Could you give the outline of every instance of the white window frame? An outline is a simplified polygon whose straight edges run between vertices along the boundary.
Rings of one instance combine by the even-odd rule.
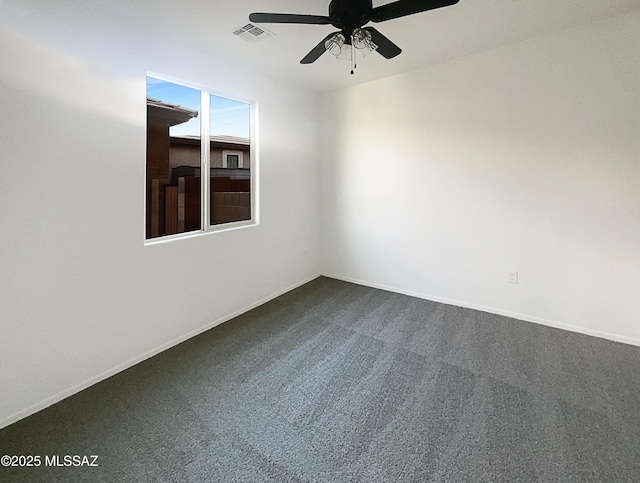
[[[241,151],[227,150],[223,150],[222,156],[222,160],[223,168],[228,168],[228,164],[227,157],[229,155],[238,155],[238,168],[242,168],[244,167],[243,156],[243,152]]]
[[[199,114],[201,118],[201,229],[187,232],[147,239],[143,229],[144,245],[150,245],[164,243],[218,232],[259,225],[259,164],[258,141],[258,103],[256,99],[224,91],[174,77],[147,71],[145,79],[149,77],[195,89],[200,90],[201,94],[201,108]],[[211,96],[221,97],[248,104],[250,108],[250,151],[251,155],[249,161],[251,198],[251,218],[247,220],[210,225],[210,169],[211,165],[210,154],[210,131],[209,127],[210,117]],[[144,196],[145,204],[143,209],[144,221],[143,226],[146,226],[146,205],[147,195],[145,181]],[[239,163],[244,166],[243,153],[239,151],[240,157]],[[223,162],[226,166],[226,158],[223,153]],[[227,152],[237,154],[236,150]],[[207,176],[202,176],[204,172]]]

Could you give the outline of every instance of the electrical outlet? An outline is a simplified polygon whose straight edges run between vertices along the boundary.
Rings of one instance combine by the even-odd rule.
[[[509,270],[507,279],[508,283],[517,284],[518,284],[518,272],[513,270]]]

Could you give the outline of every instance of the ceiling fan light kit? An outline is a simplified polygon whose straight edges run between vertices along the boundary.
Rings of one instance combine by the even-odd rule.
[[[325,43],[325,47],[326,51],[333,55],[337,57],[341,54],[343,46],[345,42],[345,38],[343,34],[339,33],[336,33],[330,37]]]
[[[399,0],[373,8],[373,0],[330,0],[328,16],[279,13],[253,13],[249,16],[250,22],[261,23],[287,23],[298,24],[331,25],[339,30],[328,35],[309,52],[299,63],[308,64],[315,62],[324,52],[328,52],[337,57],[344,53],[344,45],[350,45],[352,67],[351,74],[355,71],[355,50],[370,51],[376,51],[388,60],[400,54],[402,50],[390,40],[372,26],[365,26],[370,22],[377,23],[456,4],[460,0]]]
[[[352,45],[357,49],[367,49],[371,51],[375,51],[378,47],[372,40],[372,36],[370,32],[359,27],[353,30],[352,37]]]
[[[350,48],[352,69],[350,70],[353,75],[356,67],[356,54],[354,49],[374,51],[379,47],[372,42],[370,32],[358,27],[352,33],[350,40],[351,50]],[[341,57],[344,51],[344,46],[346,41],[345,36],[339,32],[332,35],[325,43],[325,50],[337,58]]]

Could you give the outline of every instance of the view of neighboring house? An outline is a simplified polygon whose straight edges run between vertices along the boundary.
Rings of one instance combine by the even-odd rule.
[[[146,180],[147,186],[146,237],[151,238],[201,229],[201,185],[200,181],[201,159],[201,137],[189,135],[170,136],[170,128],[188,121],[198,116],[197,111],[155,99],[147,98],[147,143]],[[251,219],[250,176],[251,156],[249,139],[231,136],[215,136],[210,137],[210,225]]]

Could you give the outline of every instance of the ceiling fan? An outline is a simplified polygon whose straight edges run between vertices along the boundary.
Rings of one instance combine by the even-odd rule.
[[[299,24],[332,25],[339,30],[328,35],[303,58],[299,63],[306,64],[314,63],[326,50],[338,57],[343,51],[344,45],[351,45],[352,75],[355,67],[355,49],[366,49],[372,51],[376,51],[384,57],[390,59],[400,54],[402,50],[390,40],[372,26],[364,26],[370,22],[377,23],[426,11],[456,4],[460,0],[400,0],[373,8],[373,0],[331,0],[328,11],[328,16],[280,13],[252,13],[249,17],[250,21],[257,23],[284,23]]]

